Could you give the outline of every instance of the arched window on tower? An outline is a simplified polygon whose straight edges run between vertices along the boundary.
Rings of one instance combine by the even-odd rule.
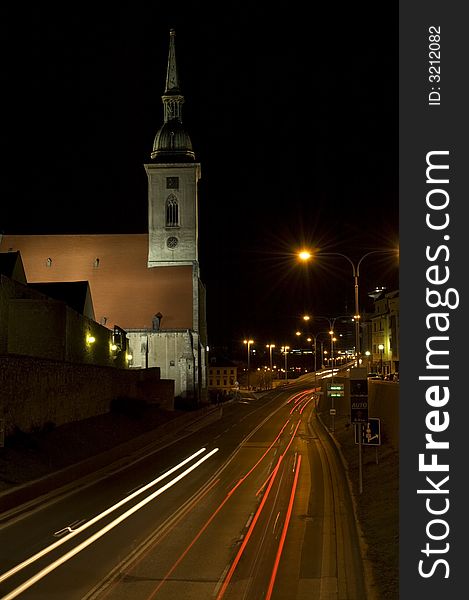
[[[178,202],[176,197],[172,194],[167,198],[166,205],[166,227],[179,227],[179,217]]]

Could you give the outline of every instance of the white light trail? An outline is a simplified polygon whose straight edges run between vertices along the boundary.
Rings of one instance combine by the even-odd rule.
[[[31,564],[47,554],[108,515],[130,501],[135,497],[161,481],[205,451],[207,448],[202,448],[160,476],[107,509],[76,529],[72,529],[69,534],[50,545],[40,551],[1,575],[0,576],[0,583],[4,581],[27,566]]]
[[[166,484],[132,507],[77,546],[40,571],[21,585],[2,598],[1,600],[11,600],[16,597],[51,572],[100,538],[134,513],[171,487],[199,466],[220,449],[215,448]]]

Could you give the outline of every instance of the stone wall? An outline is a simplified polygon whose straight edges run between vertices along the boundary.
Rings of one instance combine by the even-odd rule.
[[[71,363],[9,354],[0,356],[0,418],[4,418],[5,436],[9,435],[17,428],[25,432],[43,428],[46,423],[52,423],[56,426],[109,412],[111,400],[122,397],[156,403],[162,408],[170,410],[174,409],[174,381],[160,379],[160,372],[157,368],[133,371],[111,367]]]

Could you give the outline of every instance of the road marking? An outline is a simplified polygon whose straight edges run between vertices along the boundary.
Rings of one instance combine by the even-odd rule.
[[[279,545],[276,556],[274,565],[265,600],[270,600],[272,593],[280,561],[289,524],[293,507],[294,500],[295,498],[301,461],[301,454],[298,457],[298,464],[292,488],[289,504]]]
[[[82,524],[86,522],[86,521],[87,520],[83,519],[82,520],[78,520],[74,522],[70,525],[57,531],[53,534],[55,537],[59,537],[67,533],[71,533],[72,532]]]

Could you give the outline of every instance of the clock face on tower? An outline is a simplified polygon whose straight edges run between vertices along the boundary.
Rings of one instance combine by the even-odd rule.
[[[178,244],[178,240],[176,237],[172,236],[170,237],[168,237],[166,243],[168,248],[171,249],[175,249]]]

